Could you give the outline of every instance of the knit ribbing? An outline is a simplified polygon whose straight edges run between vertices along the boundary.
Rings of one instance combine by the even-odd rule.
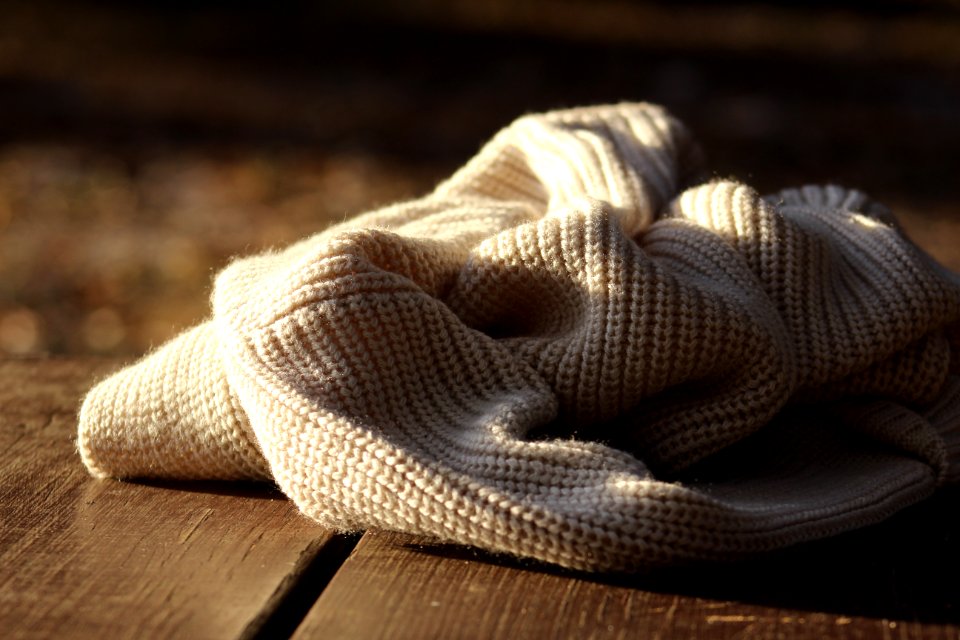
[[[960,328],[960,279],[940,268],[901,235],[890,213],[859,192],[835,187],[806,187],[763,197],[739,182],[719,181],[687,188],[701,172],[700,154],[684,127],[657,106],[625,104],[525,116],[503,131],[451,178],[426,197],[359,216],[286,249],[235,261],[216,278],[212,319],[90,391],[80,415],[80,448],[86,465],[99,477],[272,478],[309,517],[335,529],[389,528],[586,569],[630,570],[681,561],[731,557],[779,547],[878,521],[960,475],[960,383],[956,352]]]

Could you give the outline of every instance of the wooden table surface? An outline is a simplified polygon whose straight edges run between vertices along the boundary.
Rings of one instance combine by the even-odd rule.
[[[119,364],[116,360],[81,358],[0,360],[0,637],[167,638],[517,638],[550,637],[605,638],[875,638],[960,638],[960,527],[953,519],[960,492],[952,488],[878,526],[738,564],[673,570],[639,577],[582,575],[377,530],[352,538],[327,531],[298,514],[292,504],[270,487],[217,483],[141,484],[94,480],[86,474],[75,448],[76,410],[84,389]]]

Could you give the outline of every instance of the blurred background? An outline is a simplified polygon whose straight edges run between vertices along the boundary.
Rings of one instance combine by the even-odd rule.
[[[764,192],[815,181],[860,187],[892,208],[910,235],[950,268],[960,269],[960,3],[947,1],[896,2],[658,3],[606,0],[365,0],[327,7],[321,2],[0,2],[0,354],[139,354],[207,315],[211,277],[231,257],[285,244],[355,213],[427,192],[501,127],[525,112],[619,100],[645,100],[664,104],[689,125],[702,143],[715,176],[741,178]]]

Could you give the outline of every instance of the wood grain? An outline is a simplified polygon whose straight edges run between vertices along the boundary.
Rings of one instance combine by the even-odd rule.
[[[303,573],[316,570],[316,559],[341,541],[298,514],[292,504],[269,487],[218,484],[148,485],[94,480],[88,476],[75,449],[76,412],[81,393],[98,377],[116,367],[116,361],[70,360],[0,361],[0,629],[2,637],[54,637],[143,638],[161,637],[222,638],[257,635],[277,626],[270,614],[286,604]]]
[[[898,597],[917,598],[932,597],[940,616],[956,616],[957,593],[950,579],[930,584],[922,594],[902,575],[900,562],[915,563],[919,553],[887,563],[885,558],[868,556],[885,545],[906,542],[888,528],[847,537],[838,542],[817,544],[750,563],[709,568],[672,570],[660,576],[622,578],[579,575],[487,556],[394,533],[368,532],[317,602],[294,637],[300,639],[327,637],[346,638],[811,638],[960,638],[960,627],[941,623],[924,623],[902,618],[934,617],[931,611],[919,611],[909,602],[894,602]],[[926,571],[953,576],[958,566],[956,553],[919,568],[923,581]],[[932,539],[957,532],[942,523],[938,530],[925,532]],[[929,527],[936,516],[919,514],[919,527]],[[932,510],[946,513],[949,500]]]

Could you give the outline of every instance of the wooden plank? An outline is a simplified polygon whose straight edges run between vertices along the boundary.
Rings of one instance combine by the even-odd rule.
[[[955,214],[955,204],[944,205],[941,209],[921,213],[904,203],[899,206],[892,206],[905,233],[919,246],[945,267],[960,274],[960,217]]]
[[[65,359],[0,361],[0,634],[4,637],[54,637],[143,638],[160,637],[225,638],[275,633],[284,625],[275,614],[295,617],[288,604],[302,577],[322,574],[326,554],[344,553],[342,540],[300,516],[292,504],[268,486],[208,484],[148,485],[94,480],[87,475],[75,447],[76,412],[81,394],[96,379],[115,367],[117,362]]]
[[[300,626],[294,638],[563,638],[960,638],[960,594],[955,578],[960,567],[960,552],[955,549],[960,530],[951,517],[960,491],[953,490],[926,504],[915,507],[880,526],[732,565],[674,569],[639,577],[591,576],[500,558],[393,533],[368,531]]]

